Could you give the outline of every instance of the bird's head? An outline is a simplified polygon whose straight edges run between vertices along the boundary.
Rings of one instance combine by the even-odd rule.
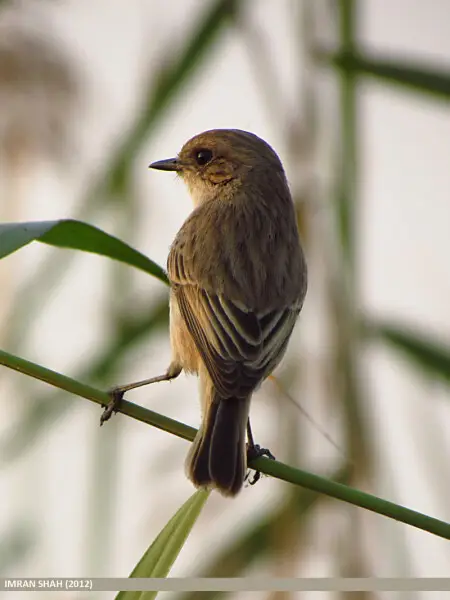
[[[174,158],[161,160],[150,164],[150,168],[169,171],[173,171],[182,176],[196,205],[218,198],[225,200],[233,197],[237,190],[249,180],[257,180],[259,175],[270,173],[278,176],[283,173],[283,168],[280,160],[272,148],[264,141],[252,133],[234,129],[218,129],[202,132],[185,143],[178,155]]]

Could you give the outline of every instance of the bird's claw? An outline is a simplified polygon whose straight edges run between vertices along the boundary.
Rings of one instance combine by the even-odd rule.
[[[109,403],[105,406],[102,414],[100,418],[100,426],[111,418],[111,416],[119,410],[124,396],[124,392],[114,388],[107,393],[111,399]]]
[[[247,445],[247,461],[250,461],[262,456],[265,456],[271,460],[275,460],[275,456],[266,448],[261,448],[259,445],[255,444],[251,446]],[[251,476],[251,470],[248,470],[245,479],[249,484],[253,486],[259,481],[261,477],[261,473],[259,471],[255,470]]]

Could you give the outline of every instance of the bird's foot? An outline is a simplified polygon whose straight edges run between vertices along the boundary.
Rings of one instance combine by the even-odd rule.
[[[262,456],[265,456],[271,460],[275,460],[275,456],[266,448],[262,448],[257,444],[249,445],[248,443],[247,448],[247,462],[251,461]],[[256,470],[248,470],[244,480],[253,486],[258,482],[261,477],[261,473]]]
[[[117,388],[112,388],[108,393],[111,399],[109,403],[105,406],[102,414],[100,418],[100,426],[111,418],[111,416],[119,410],[124,396],[125,392]]]

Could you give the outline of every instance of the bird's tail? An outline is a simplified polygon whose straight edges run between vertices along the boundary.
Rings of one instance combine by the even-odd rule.
[[[212,486],[226,496],[234,496],[239,492],[243,484],[247,466],[246,455],[246,432],[250,403],[250,398],[220,398],[213,389],[211,396],[208,400],[202,424],[189,452],[186,463],[187,474],[195,486],[202,487]]]

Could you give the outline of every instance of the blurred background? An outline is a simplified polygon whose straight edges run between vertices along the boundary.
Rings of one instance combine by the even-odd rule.
[[[360,0],[165,0],[19,1],[0,1],[0,217],[3,222],[79,218],[114,234],[164,266],[170,242],[192,208],[186,190],[174,175],[147,171],[149,162],[175,155],[188,138],[208,128],[231,127],[253,131],[274,146],[283,161],[294,196],[310,272],[309,293],[286,358],[276,373],[280,386],[268,380],[254,398],[251,416],[257,441],[287,463],[354,486],[444,520],[450,521],[450,318],[450,146],[450,4],[445,0]],[[0,380],[0,575],[12,577],[126,577],[164,524],[194,491],[183,473],[188,443],[119,414],[100,430],[100,407],[3,368]],[[164,372],[170,360],[166,287],[149,276],[101,257],[33,244],[0,262],[0,347],[102,389]],[[446,541],[335,500],[265,477],[231,501],[212,493],[172,572],[171,576],[444,577],[450,572],[450,549]],[[195,426],[200,422],[196,380],[183,376],[170,384],[159,384],[130,393],[128,399]],[[430,593],[354,593],[351,598],[428,598]],[[255,593],[232,596],[259,599],[309,598],[308,594]],[[114,593],[71,595],[109,600]],[[165,594],[174,599],[196,598],[198,594]],[[319,596],[328,600],[347,597],[336,592]]]

